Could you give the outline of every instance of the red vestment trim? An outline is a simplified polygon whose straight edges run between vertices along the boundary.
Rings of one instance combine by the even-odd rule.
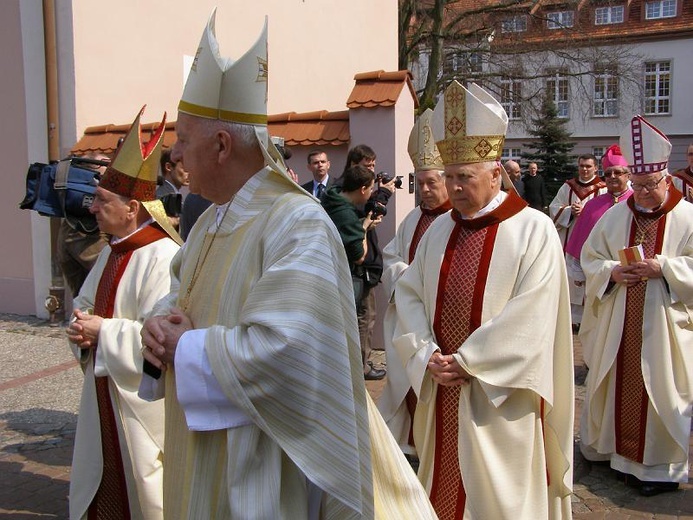
[[[95,377],[97,400],[99,410],[103,464],[103,469],[100,484],[88,510],[88,520],[130,520],[130,516],[127,486],[115,413],[109,387],[109,377]],[[158,225],[149,225],[125,240],[111,246],[111,251],[97,288],[95,299],[94,314],[107,319],[113,317],[116,293],[124,272],[135,250],[168,236]],[[92,360],[95,362],[95,353]]]
[[[649,398],[644,382],[642,371],[642,333],[646,291],[648,282],[645,280],[626,289],[626,310],[616,362],[615,415],[615,429],[616,453],[641,464],[644,456]],[[660,210],[659,217],[653,218],[651,213],[642,213],[631,207],[634,212],[628,241],[629,247],[642,243],[645,258],[651,258],[661,253],[666,220],[663,215],[673,207],[666,203]]]
[[[580,200],[584,200],[587,197],[595,193],[600,189],[606,187],[605,183],[596,176],[592,180],[586,183],[574,178],[567,180],[566,183],[571,187],[571,194],[575,194]]]
[[[408,261],[411,265],[421,238],[426,231],[437,217],[449,211],[452,207],[450,201],[448,200],[441,205],[431,210],[420,206],[421,215],[418,222],[413,235],[408,254]]]
[[[527,203],[512,191],[497,209],[476,219],[463,219],[454,209],[451,215],[455,223],[447,244],[440,270],[433,327],[436,340],[443,354],[448,355],[464,349],[463,345],[468,336],[481,325],[484,294],[499,224],[527,207]],[[438,516],[442,520],[462,518],[467,499],[458,457],[459,435],[459,403],[461,387],[448,387],[438,385],[436,398],[435,455],[431,492],[431,501]]]

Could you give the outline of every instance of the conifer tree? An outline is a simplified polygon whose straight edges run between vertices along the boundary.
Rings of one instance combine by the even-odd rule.
[[[534,151],[523,152],[522,157],[526,162],[535,162],[547,181],[547,185],[552,185],[554,178],[559,187],[566,179],[574,177],[576,170],[574,157],[569,155],[576,143],[570,141],[572,134],[566,130],[567,119],[559,118],[557,109],[552,99],[547,96],[543,101],[539,117],[531,119],[531,126],[528,133],[537,139],[533,142],[522,145]]]

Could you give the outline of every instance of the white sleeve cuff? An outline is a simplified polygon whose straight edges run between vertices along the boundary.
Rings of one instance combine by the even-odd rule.
[[[185,414],[188,427],[191,431],[208,431],[225,429],[247,425],[252,423],[251,419],[228,399],[212,372],[205,350],[206,329],[197,329],[185,332],[179,339],[175,355],[176,389],[177,396]]]

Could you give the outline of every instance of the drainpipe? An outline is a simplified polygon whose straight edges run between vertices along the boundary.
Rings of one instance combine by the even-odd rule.
[[[48,161],[60,161],[59,130],[59,106],[58,83],[57,48],[55,11],[55,0],[43,0],[44,35],[46,74],[47,133],[48,141]],[[61,269],[57,259],[57,240],[61,219],[50,217],[51,286],[44,304],[50,315],[50,325],[55,326],[61,325],[65,319],[65,288]]]

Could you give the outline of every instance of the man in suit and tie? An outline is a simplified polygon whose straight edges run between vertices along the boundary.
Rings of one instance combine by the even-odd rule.
[[[305,190],[320,199],[328,187],[332,187],[334,180],[329,176],[330,162],[326,153],[322,150],[312,150],[307,157],[308,168],[311,172],[314,179],[300,186]]]

